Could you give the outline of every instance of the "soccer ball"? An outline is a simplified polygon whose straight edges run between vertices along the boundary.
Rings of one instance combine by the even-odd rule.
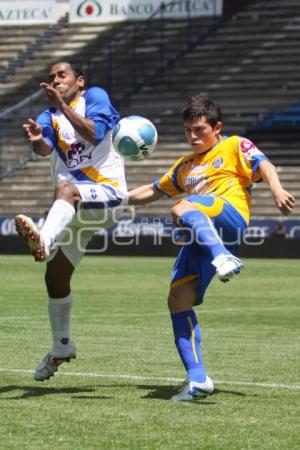
[[[157,132],[155,127],[151,121],[141,116],[129,116],[122,119],[114,126],[112,135],[113,145],[116,151],[124,158],[132,161],[141,160],[148,158],[156,147],[157,143]]]

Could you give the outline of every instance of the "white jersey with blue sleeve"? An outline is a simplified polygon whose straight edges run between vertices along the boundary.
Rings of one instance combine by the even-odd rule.
[[[127,195],[126,183],[124,169],[124,161],[115,151],[112,145],[112,128],[119,120],[119,115],[112,105],[106,92],[98,87],[92,87],[82,92],[80,97],[71,102],[69,106],[82,117],[86,117],[94,122],[97,142],[93,145],[78,134],[72,125],[62,112],[56,108],[48,108],[38,116],[37,121],[42,127],[43,136],[48,142],[52,151],[51,157],[52,171],[54,182],[67,181],[77,184],[83,183],[100,184],[107,187],[123,197]]]

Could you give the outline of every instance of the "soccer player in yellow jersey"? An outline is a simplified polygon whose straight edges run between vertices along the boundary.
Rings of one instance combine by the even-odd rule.
[[[223,136],[222,112],[211,99],[193,96],[183,110],[182,115],[186,138],[192,149],[192,153],[179,159],[163,177],[153,183],[138,187],[129,192],[129,204],[136,205],[152,202],[164,196],[172,197],[183,193],[188,194],[176,202],[172,208],[172,214],[178,227],[179,237],[185,241],[177,257],[173,270],[168,302],[171,315],[176,346],[187,373],[186,381],[177,395],[173,396],[171,400],[182,401],[191,401],[203,394],[211,394],[214,389],[213,381],[207,376],[201,356],[201,332],[193,307],[203,302],[204,292],[216,272],[221,281],[226,282],[243,268],[243,264],[235,255],[243,233],[249,223],[251,188],[253,182],[262,179],[269,185],[276,205],[284,215],[290,214],[294,206],[295,198],[282,187],[275,168],[261,151],[249,140],[236,136],[227,137]]]

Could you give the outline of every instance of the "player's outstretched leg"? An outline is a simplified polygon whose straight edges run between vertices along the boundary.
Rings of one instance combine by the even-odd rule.
[[[233,276],[239,273],[244,268],[241,260],[234,256],[227,250],[219,236],[210,218],[202,212],[197,210],[192,210],[181,214],[180,219],[183,226],[190,228],[193,230],[197,244],[202,246],[212,259],[212,263],[216,268],[217,275],[222,282],[227,282]]]
[[[43,240],[37,227],[31,218],[21,214],[15,217],[15,224],[17,232],[21,238],[22,238],[26,241],[35,260],[39,262],[43,262],[47,259],[48,253],[45,247]]]
[[[30,217],[21,214],[16,217],[15,222],[17,231],[20,237],[26,240],[33,255],[36,261],[42,262],[48,259],[50,253],[55,251],[58,246],[58,242],[63,235],[66,228],[71,222],[75,214],[75,209],[73,205],[63,199],[56,199],[49,212],[41,231],[40,232]]]
[[[48,353],[45,356],[41,362],[37,367],[35,371],[34,378],[37,381],[43,381],[53,376],[57,370],[60,365],[65,362],[70,362],[70,360],[76,358],[76,349],[75,345],[72,341],[68,341],[68,345],[62,346],[61,351],[58,353],[52,350]]]

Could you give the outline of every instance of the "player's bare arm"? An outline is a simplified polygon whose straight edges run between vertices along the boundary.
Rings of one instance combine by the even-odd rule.
[[[259,168],[261,176],[265,182],[269,185],[271,191],[276,205],[283,215],[288,215],[292,213],[295,204],[295,200],[294,196],[283,188],[279,179],[275,166],[268,161],[265,160],[260,163]]]
[[[95,139],[96,137],[94,124],[92,120],[82,117],[71,108],[68,104],[63,98],[60,92],[54,87],[47,83],[41,83],[40,85],[44,90],[48,99],[52,106],[56,107],[62,112],[72,125],[76,131],[81,137],[89,142],[93,145],[95,145]]]
[[[129,192],[129,204],[136,205],[140,205],[153,202],[163,197],[164,196],[157,191],[156,191],[152,184],[146,184],[148,185],[143,185],[136,188],[130,191]]]
[[[51,149],[49,143],[43,138],[42,129],[40,125],[32,119],[30,117],[22,126],[25,134],[27,138],[32,145],[33,151],[38,154],[42,156],[46,156],[51,153]]]

